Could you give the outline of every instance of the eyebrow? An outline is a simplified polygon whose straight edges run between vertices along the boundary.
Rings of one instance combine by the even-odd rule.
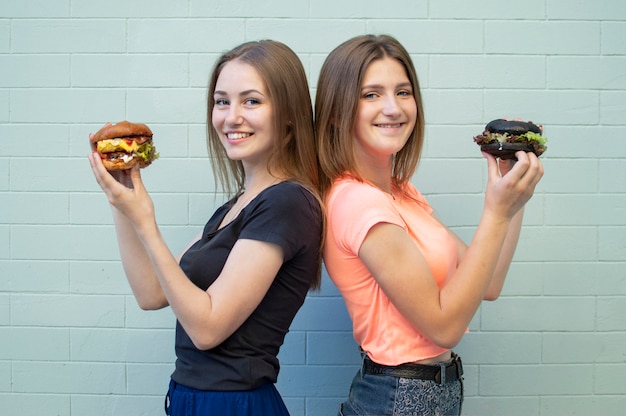
[[[265,96],[261,91],[254,89],[248,89],[250,90],[246,90],[239,93],[239,96],[243,96],[248,95],[252,93],[255,93]],[[217,91],[214,91],[214,95],[228,95],[228,93],[224,91],[219,90],[215,90]]]
[[[364,85],[361,89],[361,91],[371,89],[373,89],[378,90],[386,88],[382,85],[378,84],[367,84],[369,85]],[[395,88],[412,88],[412,86],[410,82],[405,82],[396,85]]]

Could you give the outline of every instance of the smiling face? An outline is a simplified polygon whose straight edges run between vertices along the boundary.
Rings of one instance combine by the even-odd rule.
[[[232,60],[225,64],[218,77],[214,94],[214,105],[212,113],[212,123],[229,158],[233,160],[239,160],[246,165],[266,166],[275,141],[273,110],[270,98],[265,83],[257,71],[249,64],[236,60]]]
[[[415,125],[417,116],[417,106],[410,81],[402,64],[393,58],[385,57],[371,63],[365,72],[363,80],[354,133],[355,143],[355,153],[357,160],[376,159],[390,166],[394,154],[401,150],[406,143]]]

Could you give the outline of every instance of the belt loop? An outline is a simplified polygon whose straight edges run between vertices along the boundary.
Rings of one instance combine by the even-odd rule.
[[[442,363],[438,363],[438,364],[440,368],[438,373],[435,377],[435,381],[442,385],[446,383],[446,369],[447,363],[445,362],[440,362]],[[436,379],[439,378],[439,380]],[[438,375],[439,377],[436,376]]]

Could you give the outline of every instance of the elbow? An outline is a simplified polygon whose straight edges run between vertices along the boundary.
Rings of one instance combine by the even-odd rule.
[[[148,311],[158,310],[168,306],[167,301],[158,300],[149,298],[142,298],[136,297],[136,301],[138,306],[141,310]]]
[[[205,335],[199,334],[189,334],[191,340],[194,346],[199,350],[204,351],[209,350],[218,346],[224,340],[213,337],[206,334]]]
[[[432,342],[441,348],[448,349],[453,349],[458,345],[465,333],[465,328],[461,331],[449,331],[441,333],[435,335],[430,338]]]
[[[501,293],[501,288],[493,289],[495,288],[489,288],[489,289],[485,294],[483,298],[483,300],[488,301],[494,301],[498,299]]]

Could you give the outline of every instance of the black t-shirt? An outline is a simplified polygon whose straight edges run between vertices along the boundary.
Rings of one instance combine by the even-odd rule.
[[[196,348],[180,323],[176,323],[176,368],[172,376],[173,380],[183,385],[202,390],[237,391],[254,389],[267,382],[276,382],[279,369],[277,354],[291,323],[304,300],[317,270],[322,231],[322,215],[318,200],[307,190],[295,182],[282,182],[264,190],[243,209],[236,219],[221,229],[216,229],[234,201],[230,201],[218,209],[205,226],[202,238],[191,247],[181,258],[180,265],[191,281],[205,291],[218,277],[235,242],[240,238],[269,242],[279,245],[284,253],[284,262],[261,303],[238,329],[220,345],[209,350],[200,350]]]

